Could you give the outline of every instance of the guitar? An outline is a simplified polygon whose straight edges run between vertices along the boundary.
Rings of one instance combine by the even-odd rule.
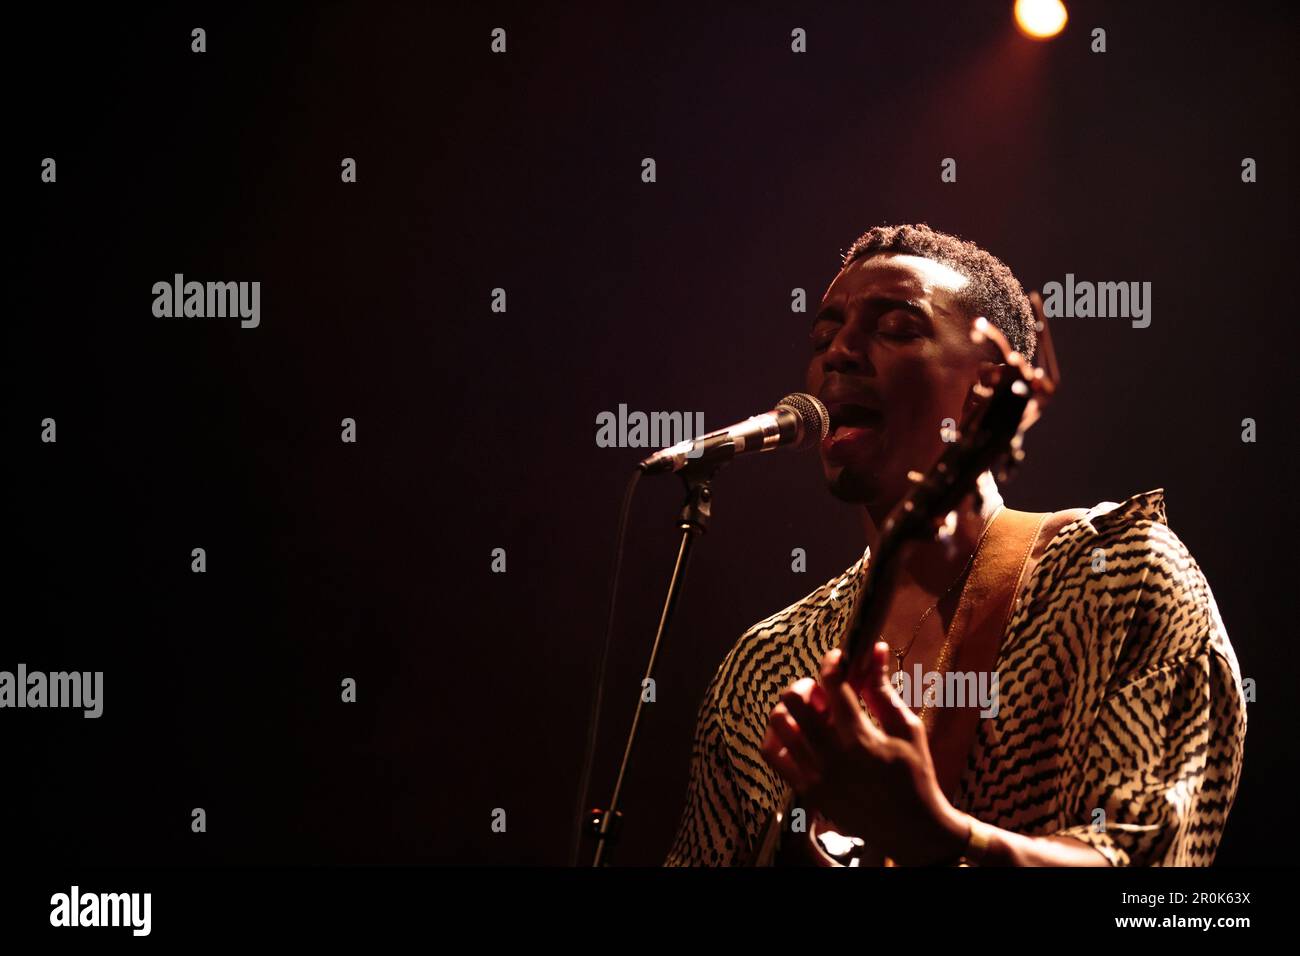
[[[981,316],[974,321],[970,335],[977,344],[988,343],[999,353],[1001,364],[995,368],[992,386],[976,385],[977,393],[988,400],[975,407],[959,425],[958,435],[927,474],[911,473],[913,484],[908,494],[890,511],[869,562],[861,596],[842,641],[841,675],[847,675],[856,660],[870,649],[878,618],[887,605],[888,582],[901,548],[909,541],[935,538],[951,514],[972,493],[978,496],[977,477],[990,468],[1004,481],[1024,457],[1023,438],[1059,385],[1059,372],[1038,293],[1029,296],[1037,322],[1043,367],[1034,367],[1010,346],[1002,332]],[[769,816],[760,834],[751,863],[755,866],[860,865],[862,840],[828,834],[825,841],[839,845],[835,856],[817,839],[815,821],[809,823],[806,833],[791,833],[788,822],[799,796],[789,789],[779,809]]]

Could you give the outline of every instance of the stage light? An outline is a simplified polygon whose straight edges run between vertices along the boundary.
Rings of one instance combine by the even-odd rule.
[[[1066,24],[1068,16],[1064,3],[1059,0],[1015,0],[1014,15],[1018,26],[1025,35],[1035,39],[1049,39],[1059,34]]]

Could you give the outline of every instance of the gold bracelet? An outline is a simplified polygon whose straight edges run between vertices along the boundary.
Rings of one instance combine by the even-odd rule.
[[[992,828],[973,817],[968,815],[970,829],[965,849],[960,862],[970,865],[982,865],[990,845],[992,834]]]

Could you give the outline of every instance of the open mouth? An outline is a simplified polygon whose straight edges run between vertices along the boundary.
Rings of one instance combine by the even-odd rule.
[[[871,450],[877,443],[883,416],[879,409],[852,401],[834,401],[826,403],[830,418],[830,430],[822,445],[822,450],[828,462],[835,465],[848,465],[871,454]]]
[[[830,431],[833,433],[842,428],[876,428],[881,424],[883,417],[880,411],[865,405],[845,402],[828,403],[827,407],[830,414]]]

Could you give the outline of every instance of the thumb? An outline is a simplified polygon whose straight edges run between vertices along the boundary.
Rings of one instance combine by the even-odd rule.
[[[869,711],[876,719],[886,734],[896,737],[911,738],[914,729],[913,714],[899,695],[890,679],[888,666],[890,651],[889,645],[882,641],[875,644],[870,654],[864,656],[862,666],[855,670],[854,681],[855,688],[862,697]]]
[[[837,648],[830,651],[822,660],[820,679],[829,713],[831,727],[841,746],[852,746],[861,730],[871,736],[880,738],[881,732],[870,723],[859,702],[859,695],[845,670],[851,670],[851,665],[846,668],[842,649]]]

